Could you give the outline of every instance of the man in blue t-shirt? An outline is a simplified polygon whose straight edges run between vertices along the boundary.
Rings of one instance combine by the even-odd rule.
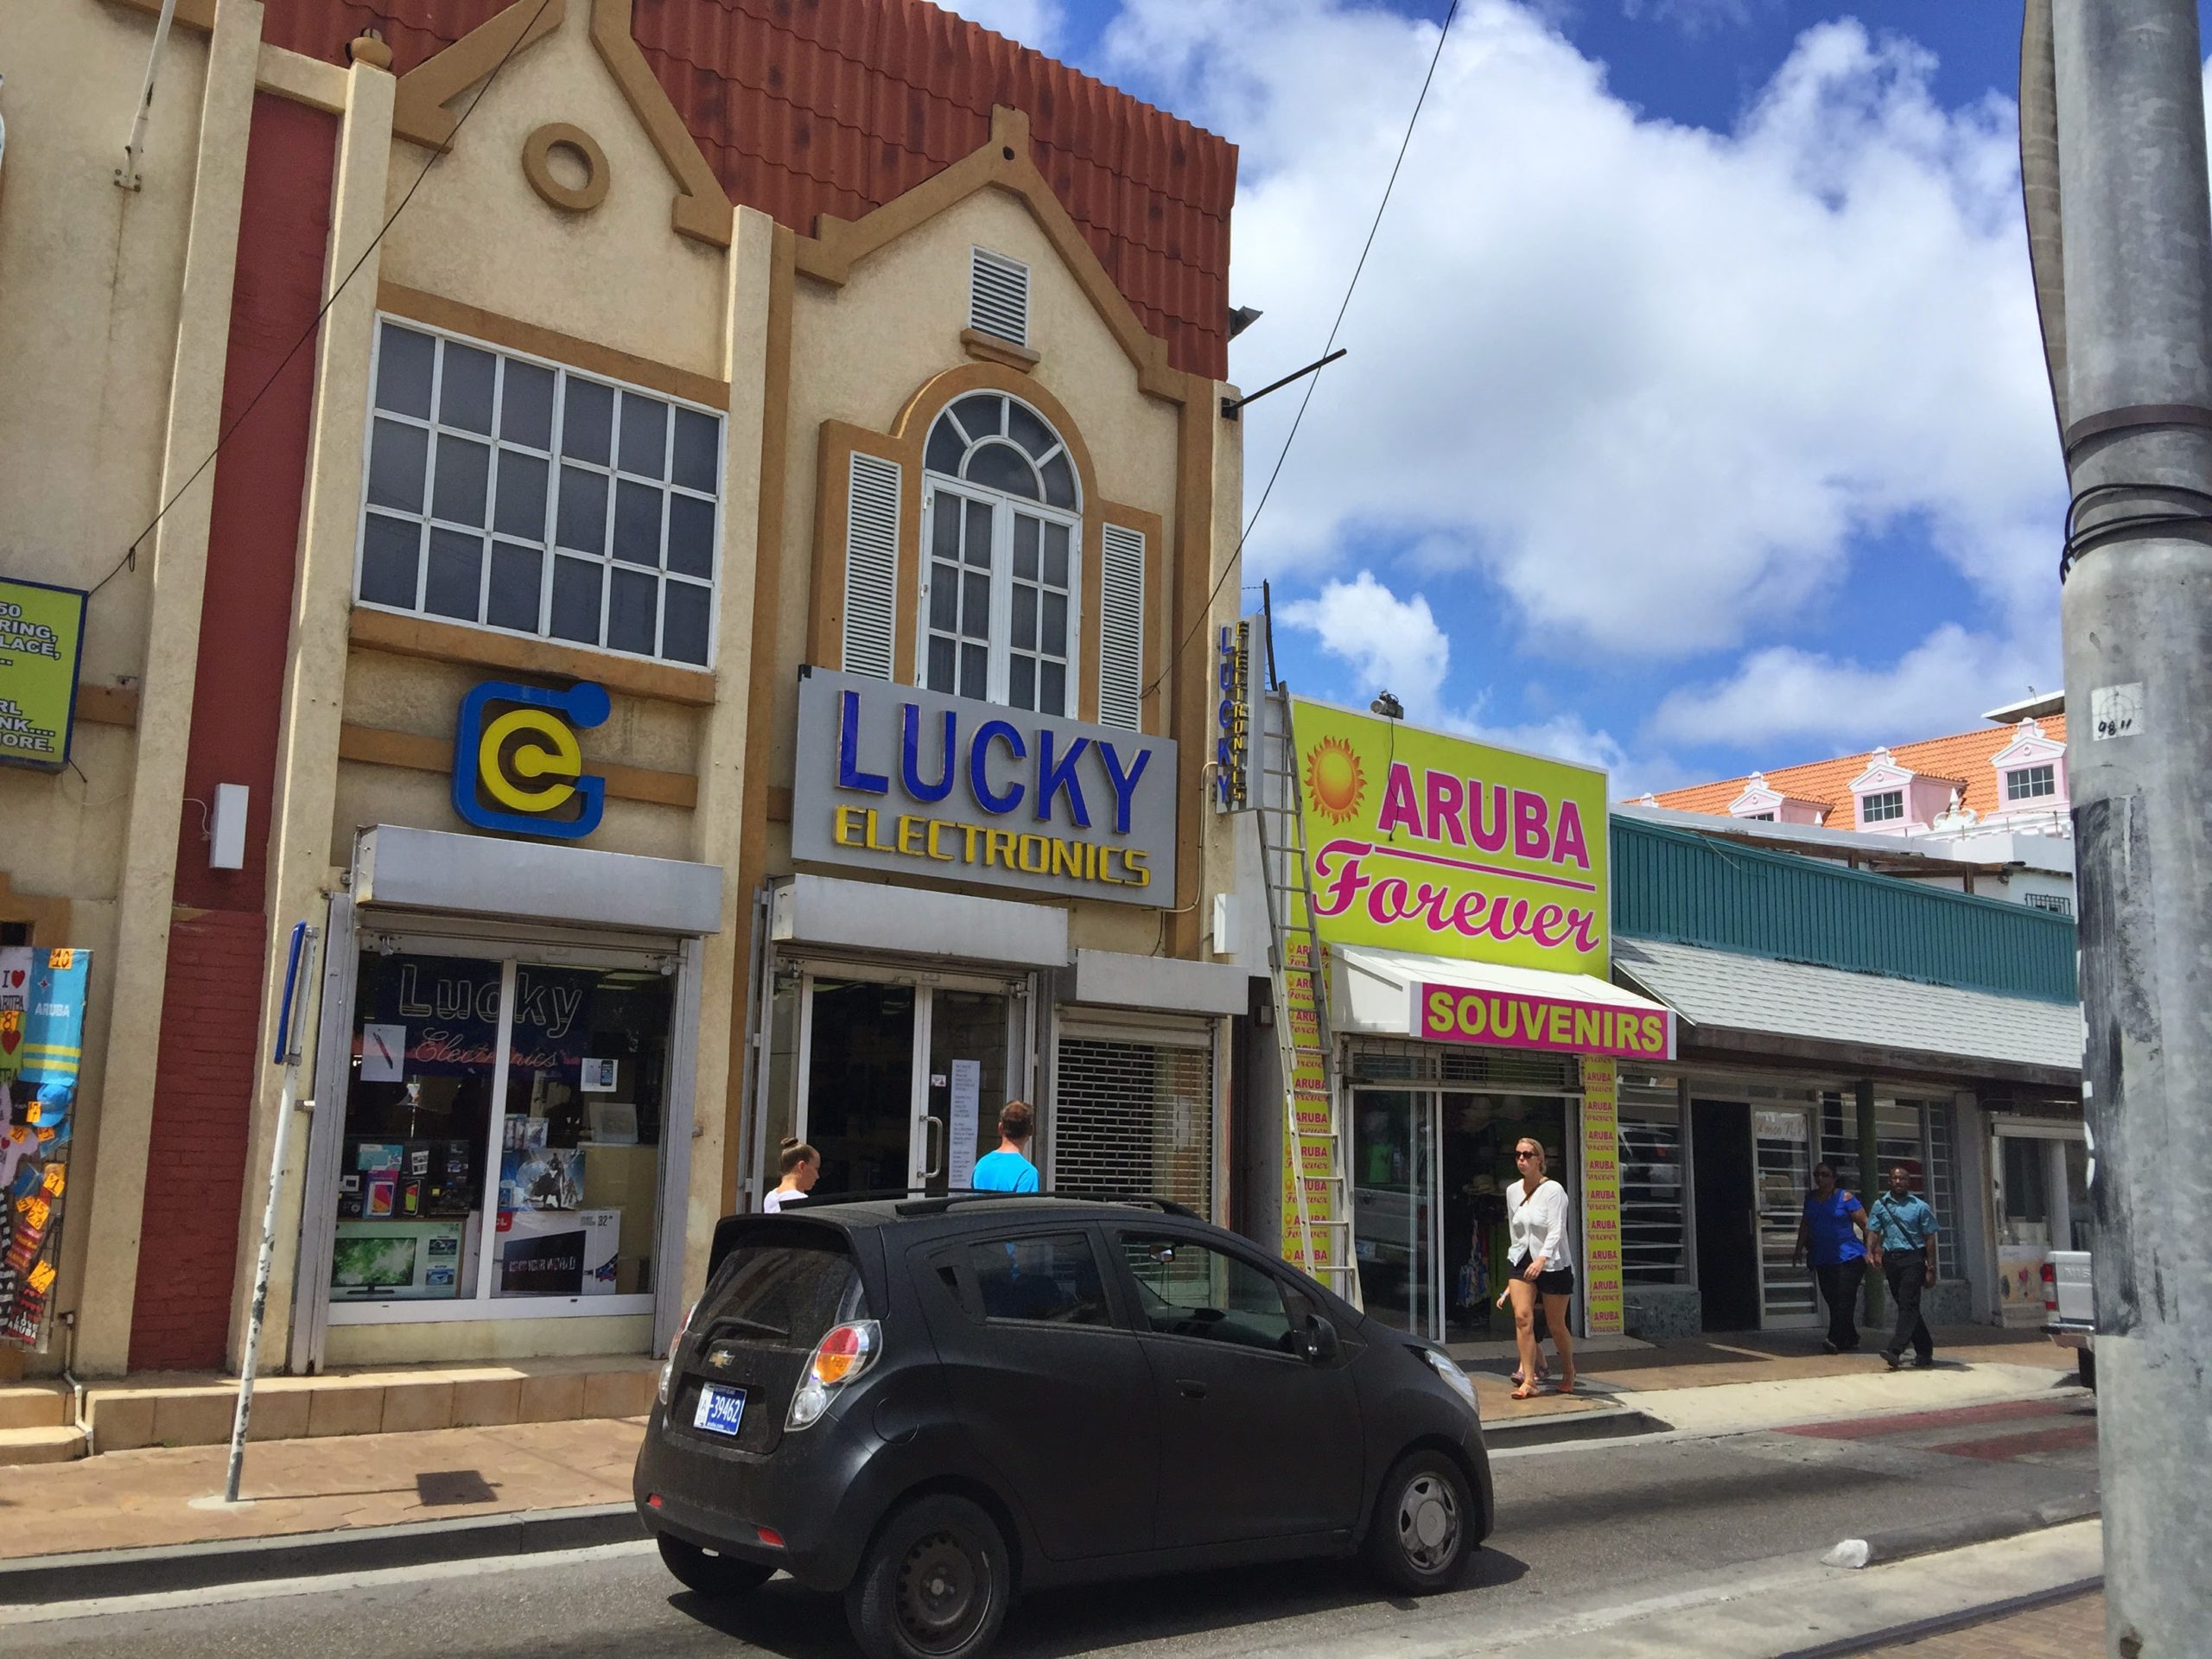
[[[1883,1355],[1891,1370],[1902,1368],[1904,1350],[1909,1342],[1915,1351],[1916,1367],[1926,1370],[1934,1366],[1934,1344],[1920,1310],[1923,1289],[1934,1285],[1936,1275],[1935,1245],[1938,1230],[1935,1212],[1926,1200],[1911,1191],[1911,1173],[1901,1164],[1891,1170],[1889,1191],[1876,1200],[1868,1215],[1868,1233],[1874,1267],[1885,1274],[1897,1312],[1894,1333]]]
[[[1831,1315],[1824,1351],[1832,1354],[1856,1351],[1860,1340],[1854,1317],[1866,1267],[1866,1251],[1860,1239],[1868,1218],[1856,1198],[1838,1185],[1834,1167],[1825,1160],[1815,1166],[1813,1191],[1807,1198],[1792,1261],[1793,1268],[1804,1261],[1809,1243],[1813,1268]]]
[[[1033,1194],[1039,1190],[1039,1173],[1025,1154],[1024,1147],[1033,1133],[1034,1114],[1029,1103],[1017,1100],[1007,1103],[999,1116],[1000,1147],[977,1160],[971,1177],[971,1186],[976,1191]]]

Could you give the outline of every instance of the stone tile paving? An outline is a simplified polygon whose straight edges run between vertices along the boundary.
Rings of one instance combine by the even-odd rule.
[[[1880,1649],[1885,1659],[2085,1659],[2105,1651],[2105,1598],[2101,1592],[2095,1592],[1973,1627]]]

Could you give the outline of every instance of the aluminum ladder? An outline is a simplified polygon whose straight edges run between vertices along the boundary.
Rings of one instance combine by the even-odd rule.
[[[1316,928],[1298,755],[1287,687],[1278,685],[1264,696],[1258,733],[1255,818],[1259,837],[1262,882],[1268,905],[1269,963],[1284,1105],[1285,1169],[1297,1168],[1302,1179],[1285,1179],[1286,1230],[1296,1243],[1294,1263],[1356,1306],[1364,1309],[1352,1245],[1352,1198],[1335,1034],[1329,1014],[1327,961]]]

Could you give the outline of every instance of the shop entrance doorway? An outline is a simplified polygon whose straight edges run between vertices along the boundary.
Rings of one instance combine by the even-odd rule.
[[[996,1115],[1013,1092],[1009,1079],[1026,1078],[1027,997],[1020,985],[983,980],[922,979],[827,968],[801,974],[796,1135],[820,1149],[823,1164],[817,1194],[904,1191],[938,1196],[968,1187],[977,1157],[997,1146]]]
[[[1693,1165],[1696,1197],[1697,1275],[1706,1331],[1750,1331],[1759,1325],[1759,1290],[1749,1106],[1738,1103],[1700,1100],[1693,1103]]]
[[[2052,1249],[2088,1250],[2090,1219],[2088,1151],[2082,1127],[2069,1123],[1999,1122],[1993,1127],[1992,1160],[1996,1216],[1999,1319],[2007,1327],[2034,1327],[2044,1321],[2041,1271],[2045,1253]]]

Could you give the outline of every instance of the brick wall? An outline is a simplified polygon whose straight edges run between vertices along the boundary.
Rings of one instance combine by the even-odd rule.
[[[258,1016],[267,938],[264,918],[257,912],[213,911],[181,914],[172,924],[130,1354],[130,1370],[215,1370],[223,1367],[229,1325],[258,1042]]]

